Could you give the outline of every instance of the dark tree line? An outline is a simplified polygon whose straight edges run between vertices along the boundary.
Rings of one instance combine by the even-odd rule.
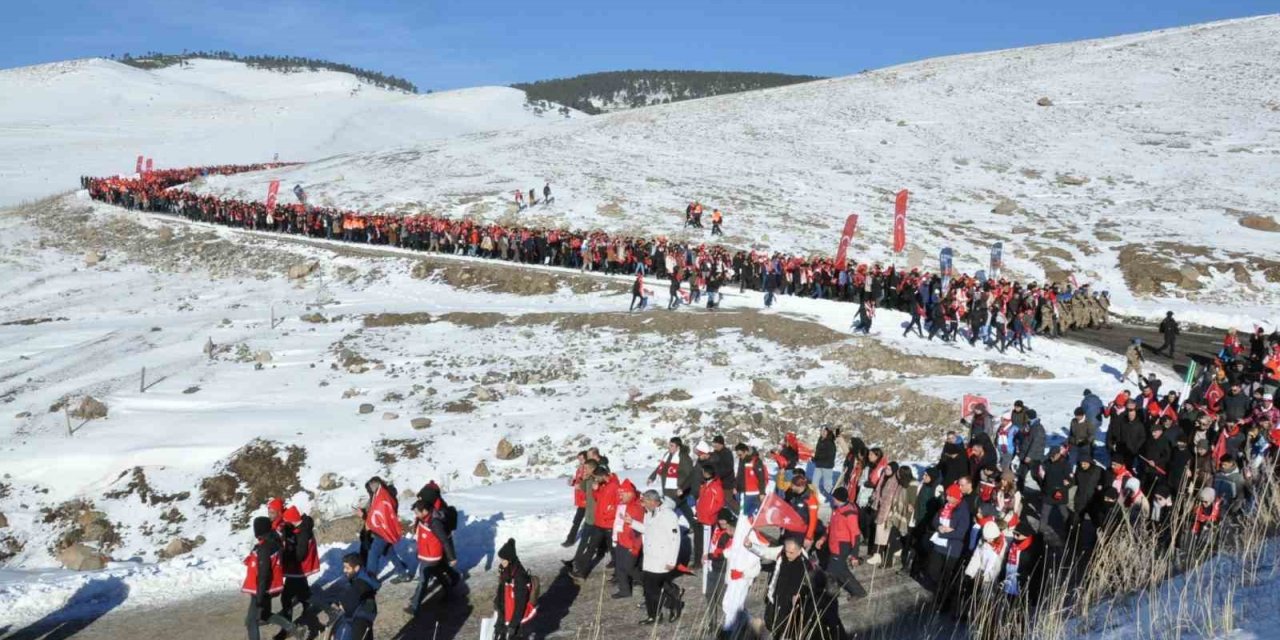
[[[815,76],[793,75],[775,73],[682,71],[668,70],[630,70],[587,74],[573,77],[516,84],[512,87],[525,91],[530,101],[544,100],[568,106],[589,114],[598,114],[602,112],[592,101],[616,104],[631,108],[787,85],[821,79]]]
[[[122,63],[142,69],[155,69],[184,64],[193,59],[210,59],[240,62],[249,67],[287,73],[326,70],[351,74],[365,82],[378,87],[418,93],[417,87],[406,79],[341,63],[297,56],[252,55],[243,56],[227,51],[200,51],[169,54],[153,52],[136,57],[126,53],[118,59]]]

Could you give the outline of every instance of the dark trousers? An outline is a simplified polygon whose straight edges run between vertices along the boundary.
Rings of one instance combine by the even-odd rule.
[[[633,587],[642,581],[643,577],[638,567],[638,558],[627,549],[619,545],[614,547],[613,551],[614,565],[614,580],[617,586],[617,593],[630,597],[633,592]]]
[[[690,530],[691,535],[693,539],[693,553],[690,565],[695,567],[703,565],[704,539],[707,533],[708,525],[701,524],[695,520]]]
[[[1161,346],[1154,351],[1157,353],[1163,353],[1167,349],[1168,356],[1172,359],[1175,355],[1176,334],[1165,334],[1163,342]]]
[[[827,574],[830,580],[829,589],[842,589],[851,595],[857,597],[864,597],[868,594],[853,574],[848,563],[848,556],[832,555],[825,565]]]
[[[577,507],[570,530],[566,538],[566,542],[572,542],[577,540],[579,531],[585,516],[585,507]]]
[[[679,590],[674,584],[675,572],[671,571],[657,573],[645,571],[642,576],[646,611],[649,618],[656,618],[660,607],[665,607],[669,610],[674,610],[681,605]]]
[[[306,577],[291,577],[285,576],[283,590],[281,594],[281,615],[290,621],[294,620],[292,611],[295,603],[301,604],[304,613],[309,603],[312,593]]]
[[[256,596],[250,596],[245,622],[248,640],[260,640],[260,616],[261,610],[259,598]],[[270,611],[270,597],[268,595],[266,605],[267,610]]]
[[[909,325],[904,332],[903,336],[906,337],[911,331],[914,328],[919,336],[923,338],[923,333],[921,323],[921,317],[918,315],[912,314]]]
[[[595,559],[609,539],[611,531],[595,525],[587,527],[580,542],[577,553],[574,559],[574,571],[580,576],[586,576],[594,564]]]
[[[960,569],[961,565],[959,556],[949,557],[942,551],[938,547],[934,546],[931,551],[927,574],[935,589],[934,599],[939,611],[945,612],[949,610],[958,599],[960,586],[958,577],[961,573]]]

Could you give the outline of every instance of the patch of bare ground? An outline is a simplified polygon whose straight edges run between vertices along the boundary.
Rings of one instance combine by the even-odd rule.
[[[739,331],[742,335],[771,341],[783,346],[794,347],[816,347],[843,341],[847,335],[810,321],[782,315],[768,315],[753,311],[721,311],[712,313],[698,312],[676,313],[637,313],[615,312],[583,313],[536,313],[510,316],[496,313],[455,312],[439,315],[437,320],[474,328],[490,328],[500,325],[521,327],[552,326],[562,330],[577,331],[592,329],[612,329],[636,334],[685,335],[700,337],[713,337],[722,331]]]
[[[822,356],[823,361],[841,363],[853,371],[863,371],[871,368],[901,373],[909,376],[968,375],[975,371],[973,366],[954,360],[906,353],[890,347],[877,340],[869,339],[859,339],[850,343],[840,345],[832,349]]]
[[[627,288],[620,283],[575,274],[567,270],[562,273],[555,273],[526,269],[517,263],[464,263],[418,257],[410,272],[411,277],[418,279],[434,278],[454,288],[525,296],[550,295],[566,288],[577,294],[583,294],[602,291],[623,291]]]
[[[993,362],[988,365],[988,369],[993,377],[1004,379],[1051,379],[1055,378],[1053,373],[1041,368],[1033,366],[1010,363]]]
[[[956,408],[952,403],[920,393],[896,382],[850,387],[836,386],[815,388],[806,394],[803,401],[785,409],[777,426],[784,427],[774,434],[781,442],[781,436],[788,430],[811,432],[810,439],[817,434],[812,425],[827,424],[841,426],[860,436],[870,446],[881,446],[895,458],[918,459],[929,453],[928,449],[941,441],[941,437],[956,425]]]
[[[234,531],[248,526],[250,514],[273,497],[292,495],[302,490],[299,480],[299,472],[306,462],[307,454],[304,448],[297,446],[283,447],[276,442],[256,438],[234,453],[220,466],[220,472],[202,480],[200,506],[210,509],[233,507],[231,526]]]
[[[1277,222],[1274,217],[1259,215],[1245,215],[1239,218],[1239,224],[1244,227],[1254,230],[1268,232],[1280,232],[1280,223]]]
[[[135,496],[144,504],[148,504],[152,506],[187,500],[190,496],[190,492],[184,491],[172,494],[168,494],[157,491],[151,487],[144,470],[140,467],[135,467],[128,471],[122,472],[115,482],[119,483],[127,477],[129,478],[123,487],[104,493],[103,497],[107,499],[123,499],[129,496]]]
[[[377,328],[410,325],[418,325],[429,324],[434,321],[431,315],[425,312],[414,312],[412,313],[390,313],[370,314],[363,317],[363,326],[367,328]]]
[[[424,439],[382,439],[374,443],[375,461],[387,468],[402,459],[407,460],[414,460],[420,457],[430,442]]]
[[[1248,285],[1252,283],[1252,274],[1260,273],[1269,283],[1280,283],[1280,262],[1242,253],[1210,249],[1206,247],[1167,242],[1158,242],[1147,244],[1130,244],[1121,249],[1118,255],[1119,266],[1130,289],[1138,295],[1149,295],[1161,292],[1167,286],[1193,292],[1201,291],[1205,285],[1202,279],[1210,276],[1214,270],[1219,273],[1230,272],[1239,284]]]

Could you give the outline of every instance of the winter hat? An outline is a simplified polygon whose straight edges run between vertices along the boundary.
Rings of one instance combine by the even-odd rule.
[[[1204,487],[1200,492],[1199,496],[1201,500],[1205,502],[1212,502],[1216,497],[1216,491],[1211,487]]]
[[[1032,420],[1037,419],[1038,413],[1033,409],[1028,409],[1026,412],[1028,419]]]
[[[846,487],[841,486],[834,489],[831,493],[831,497],[834,501],[842,503],[847,503],[849,498],[848,491]]]
[[[516,552],[516,544],[513,538],[509,538],[497,553],[497,558],[510,562],[514,562],[518,560]]]
[[[1014,530],[1015,535],[1027,537],[1032,537],[1035,533],[1035,529],[1029,520],[1020,520]]]
[[[695,447],[695,454],[710,454],[712,451],[712,447],[705,442],[699,442]]]
[[[726,507],[721,509],[718,513],[717,518],[718,520],[722,520],[731,524],[736,524],[738,517],[736,513],[731,509]]]
[[[982,536],[985,541],[991,542],[997,539],[1001,534],[1000,528],[994,521],[987,521],[982,527]]]
[[[421,488],[417,495],[427,506],[428,509],[434,508],[435,502],[440,498],[440,491],[438,486],[433,482],[429,482]]]
[[[1126,455],[1119,453],[1115,453],[1112,457],[1110,462],[1111,466],[1119,465],[1123,467],[1127,467],[1129,462]]]
[[[295,525],[300,524],[302,520],[302,515],[296,506],[289,506],[283,513],[282,519],[287,523]]]
[[[1140,490],[1140,482],[1137,478],[1131,477],[1125,481],[1124,486],[1124,490],[1131,493],[1136,492]]]
[[[1091,390],[1089,389],[1085,389],[1083,393],[1083,396],[1088,396],[1093,395]]]
[[[620,486],[619,491],[625,493],[629,493],[633,495],[637,495],[637,488],[631,480],[627,479],[622,482]]]
[[[951,499],[961,500],[964,496],[957,482],[946,488],[946,498]]]
[[[267,506],[268,511],[275,511],[280,512],[284,510],[284,501],[280,498],[276,497],[269,500]]]
[[[261,539],[271,533],[272,529],[272,523],[270,519],[266,517],[260,516],[255,518],[254,519],[252,525],[254,536]]]

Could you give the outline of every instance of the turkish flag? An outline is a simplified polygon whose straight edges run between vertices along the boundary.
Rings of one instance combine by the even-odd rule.
[[[1219,411],[1219,406],[1222,400],[1225,396],[1225,392],[1217,382],[1213,382],[1206,390],[1204,394],[1204,399],[1207,406],[1211,412],[1216,413]]]
[[[893,231],[893,250],[896,254],[902,252],[905,247],[906,241],[906,223],[908,196],[908,191],[904,189],[897,193],[895,201],[895,207]]]
[[[152,158],[147,158],[145,164],[146,173],[150,174],[153,170],[153,166],[154,166]]]
[[[402,528],[391,496],[385,487],[380,487],[374,495],[365,516],[365,528],[392,545],[402,537]]]
[[[144,161],[144,155],[138,155],[136,160],[135,173],[140,175],[143,171]]]
[[[792,447],[797,451],[798,457],[801,462],[808,462],[813,456],[813,448],[799,441],[798,438],[794,432],[787,432],[785,435],[785,441],[787,445]]]
[[[771,493],[765,499],[761,505],[753,524],[754,529],[766,526],[776,526],[788,531],[799,533],[804,533],[808,531],[808,526],[801,516],[796,512],[794,508],[775,493]]]
[[[961,419],[966,418],[973,414],[974,406],[981,405],[989,409],[989,402],[983,397],[974,395],[964,394],[962,402],[962,406]]]
[[[276,204],[278,191],[280,184],[279,180],[272,180],[269,185],[266,206],[269,212],[274,210]]]
[[[846,255],[849,243],[855,234],[858,220],[857,214],[850,214],[847,219],[840,239],[835,260],[835,265],[836,269],[841,270],[845,269],[846,261]]]

